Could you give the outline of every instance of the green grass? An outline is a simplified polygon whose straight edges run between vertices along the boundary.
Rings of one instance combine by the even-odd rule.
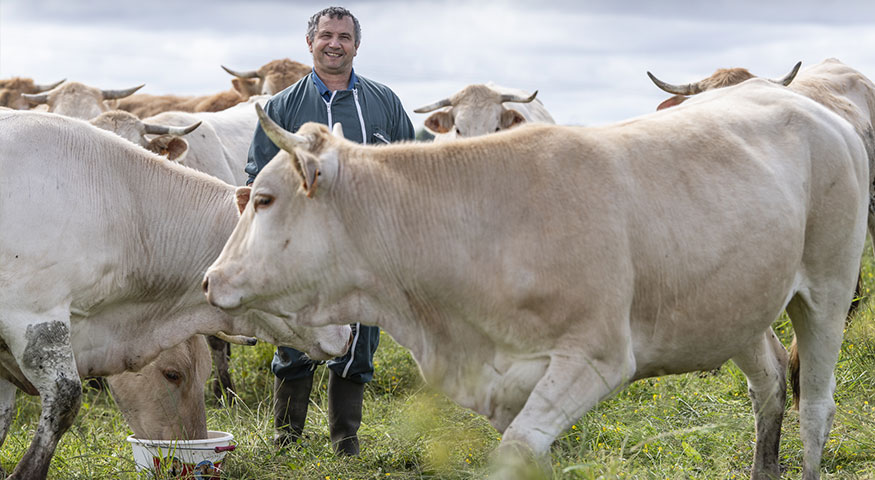
[[[409,353],[384,333],[376,359],[376,378],[366,387],[364,419],[360,434],[363,454],[357,458],[335,458],[328,440],[326,405],[327,371],[318,369],[304,441],[297,447],[278,450],[272,444],[270,345],[234,348],[231,370],[241,398],[230,409],[219,406],[208,392],[208,428],[232,432],[239,448],[226,456],[224,479],[472,479],[483,478],[489,454],[498,444],[500,436],[484,418],[458,406],[425,386]],[[754,443],[753,419],[744,376],[730,361],[716,372],[661,377],[638,381],[586,414],[554,443],[551,460],[554,479],[748,479]],[[875,479],[875,302],[867,301],[848,325],[836,373],[838,413],[823,455],[823,479]],[[130,431],[105,391],[86,390],[77,420],[60,442],[48,476],[53,479],[138,479],[126,437]],[[39,400],[19,393],[16,417],[0,453],[0,464],[9,472],[28,447],[39,413]],[[780,450],[785,479],[801,477],[802,452],[797,413],[787,409]],[[875,283],[873,263],[868,247],[862,268],[867,295]],[[774,324],[786,346],[793,334],[785,317]]]

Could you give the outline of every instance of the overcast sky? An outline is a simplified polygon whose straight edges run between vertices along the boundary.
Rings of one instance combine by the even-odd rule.
[[[327,5],[343,5],[360,19],[363,40],[354,67],[359,74],[386,84],[398,94],[418,129],[427,115],[412,113],[413,109],[451,95],[467,84],[489,82],[539,92],[538,96],[559,124],[603,124],[650,112],[668,95],[658,90],[645,75],[648,70],[670,83],[685,83],[706,77],[719,67],[743,66],[760,76],[780,78],[800,59],[807,66],[833,56],[875,79],[875,1],[794,0],[684,1],[675,0],[519,1],[351,1],[339,3],[308,1],[250,1],[0,0],[0,78],[27,76],[42,84],[66,78],[109,90],[146,84],[141,93],[193,95],[213,93],[230,88],[230,77],[219,65],[239,70],[255,69],[273,59],[285,58],[313,64],[304,39],[308,17]]]

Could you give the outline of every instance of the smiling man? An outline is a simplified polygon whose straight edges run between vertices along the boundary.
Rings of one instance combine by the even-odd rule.
[[[309,20],[306,41],[313,58],[313,71],[296,83],[276,95],[265,104],[264,110],[272,119],[289,131],[295,132],[306,122],[318,122],[331,126],[340,122],[346,139],[365,144],[382,144],[414,138],[414,129],[399,99],[388,87],[356,74],[353,69],[353,59],[357,55],[361,40],[361,28],[358,20],[346,8],[329,7],[313,15]],[[356,455],[360,452],[357,433],[361,421],[364,384],[373,378],[373,356],[379,341],[379,329],[353,322],[374,323],[366,319],[350,318],[353,329],[353,342],[347,355],[327,362],[330,371],[328,394],[331,441],[337,454]],[[282,445],[299,440],[304,427],[316,363],[297,350],[279,346],[270,367],[275,375],[274,423],[277,430],[276,443]],[[253,183],[257,175],[279,150],[258,127],[251,145],[245,170],[250,175],[246,185]]]

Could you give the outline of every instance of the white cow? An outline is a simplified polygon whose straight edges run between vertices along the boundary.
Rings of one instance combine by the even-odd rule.
[[[557,436],[599,402],[632,381],[646,377],[714,368],[731,358],[747,376],[755,413],[757,436],[752,478],[779,478],[778,446],[784,408],[787,353],[769,326],[786,306],[800,340],[802,395],[800,414],[804,478],[818,478],[822,450],[835,412],[833,370],[841,343],[844,313],[851,296],[865,236],[869,173],[864,145],[848,123],[816,103],[761,79],[705,94],[679,107],[602,128],[527,125],[507,132],[452,143],[360,146],[331,135],[326,128],[308,123],[295,136],[261,116],[262,126],[282,149],[250,188],[238,188],[238,199],[251,198],[225,248],[205,276],[204,287],[210,303],[234,311],[253,307],[308,325],[323,325],[325,306],[371,320],[412,351],[425,378],[462,405],[484,414],[503,435],[496,460],[499,478],[516,478],[520,451],[544,456]]]
[[[791,84],[793,77],[799,69],[801,62],[797,64],[792,72],[784,80],[789,89],[816,101],[850,122],[865,145],[869,159],[870,179],[870,197],[868,223],[868,230],[871,238],[875,241],[875,84],[863,74],[833,58],[831,58],[802,70]],[[660,104],[659,109],[681,104],[690,95],[715,88],[738,84],[754,76],[744,68],[717,69],[711,77],[687,86],[676,86],[661,81],[648,72],[651,79],[662,89],[676,95]],[[799,361],[797,339],[795,337],[790,349],[790,360],[791,382],[795,399],[800,395],[799,372],[801,367]],[[860,297],[862,285],[859,277],[855,297]],[[851,304],[850,313],[857,307],[857,301]]]
[[[219,253],[237,219],[233,187],[210,176],[160,158],[111,133],[75,119],[50,114],[7,110],[0,112],[0,274],[0,438],[4,437],[14,410],[15,387],[41,396],[42,412],[32,443],[12,474],[13,479],[45,479],[56,444],[72,422],[80,405],[80,377],[109,375],[142,368],[165,350],[197,334],[211,334],[221,331],[259,337],[267,342],[300,348],[316,359],[329,359],[345,352],[350,334],[349,326],[299,329],[286,320],[259,313],[236,319],[206,304],[199,287],[204,270]]]
[[[511,128],[524,122],[547,123],[551,124],[555,123],[552,117],[540,101],[536,99],[537,91],[531,94],[518,89],[499,86],[490,82],[486,84],[473,84],[467,86],[452,96],[429,105],[415,109],[415,113],[426,113],[441,109],[428,117],[424,124],[425,128],[435,136],[435,141],[443,141],[458,138],[479,136]],[[504,108],[506,101],[515,103],[514,108]]]
[[[258,121],[253,104],[263,105],[270,96],[260,95],[220,112],[165,112],[143,119],[144,122],[169,126],[186,126],[198,122],[203,122],[197,131],[193,132],[186,137],[188,144],[188,152],[183,164],[214,176],[233,185],[243,185],[249,176],[244,172],[249,148]]]
[[[145,85],[141,85],[123,90],[103,90],[77,82],[66,82],[47,92],[36,94],[22,94],[21,96],[32,104],[39,105],[44,104],[48,106],[48,111],[61,115],[88,120],[93,118],[110,109],[104,101],[127,97]]]
[[[188,142],[181,137],[192,132],[200,125],[201,120],[183,127],[159,125],[144,122],[129,112],[118,110],[110,110],[99,115],[89,121],[92,125],[105,130],[111,131],[135,144],[160,155],[166,155],[168,159],[182,163],[189,148]]]

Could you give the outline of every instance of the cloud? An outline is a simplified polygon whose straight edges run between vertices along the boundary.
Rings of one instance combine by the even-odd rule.
[[[415,125],[420,126],[426,116],[412,113],[412,109],[450,95],[468,84],[491,81],[529,91],[539,90],[538,96],[560,124],[602,124],[650,112],[665,97],[644,75],[648,70],[673,83],[699,80],[719,67],[744,66],[760,76],[782,77],[796,61],[812,64],[833,56],[872,76],[875,72],[875,61],[868,48],[875,43],[875,2],[814,0],[740,1],[568,1],[534,2],[519,0],[497,2],[384,0],[344,2],[362,23],[363,39],[355,67],[358,73],[391,86],[401,98]],[[65,77],[103,88],[124,88],[146,82],[145,93],[205,94],[230,89],[230,78],[219,65],[241,70],[254,69],[273,59],[285,58],[312,63],[304,39],[308,17],[326,5],[323,1],[172,1],[133,2],[101,0],[66,2],[51,0],[4,0],[0,5],[0,78],[22,74],[44,83]]]

